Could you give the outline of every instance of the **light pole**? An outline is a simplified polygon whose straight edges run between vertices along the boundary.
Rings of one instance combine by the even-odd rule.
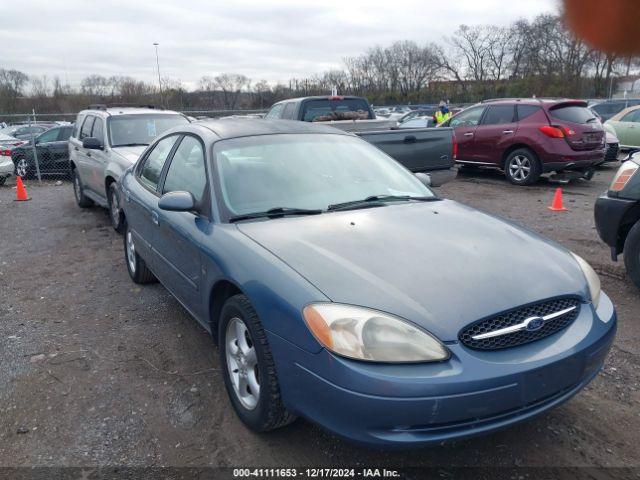
[[[159,86],[160,98],[160,103],[163,108],[164,106],[163,99],[163,95],[161,81],[159,62],[158,48],[159,44],[158,42],[154,42],[153,44],[155,47],[156,58],[157,70]]]

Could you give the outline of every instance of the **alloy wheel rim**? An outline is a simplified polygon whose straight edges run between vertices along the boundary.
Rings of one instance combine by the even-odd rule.
[[[112,193],[111,196],[110,205],[110,209],[112,220],[113,225],[116,226],[119,224],[120,218],[120,210],[118,206],[118,202],[117,197],[115,193]]]
[[[247,410],[252,410],[257,406],[260,394],[259,369],[257,357],[253,341],[250,333],[245,323],[239,317],[234,317],[229,322],[227,326],[225,339],[226,345],[226,360],[229,374],[234,392],[241,403]]]
[[[126,237],[126,241],[127,251],[126,250],[127,257],[127,261],[130,269],[133,274],[136,270],[135,253],[135,247],[131,231],[127,231]]]
[[[27,164],[25,159],[20,159],[17,164],[16,169],[17,175],[23,177],[26,175],[27,169]]]
[[[517,155],[512,158],[509,164],[509,170],[510,174],[515,180],[519,181],[523,181],[527,179],[530,173],[531,169],[531,161],[526,156],[522,155]]]

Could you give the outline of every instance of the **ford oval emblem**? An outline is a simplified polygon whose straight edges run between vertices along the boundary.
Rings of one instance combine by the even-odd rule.
[[[526,321],[526,330],[529,331],[534,331],[538,330],[542,327],[544,323],[544,319],[540,317],[532,317]]]

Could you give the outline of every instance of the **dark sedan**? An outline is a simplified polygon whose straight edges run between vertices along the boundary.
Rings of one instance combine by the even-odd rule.
[[[230,120],[189,123],[161,134],[122,178],[120,196],[125,217],[124,256],[130,276],[137,284],[159,280],[218,341],[221,371],[232,404],[242,421],[257,432],[284,426],[300,415],[354,441],[381,446],[432,444],[493,431],[533,417],[569,399],[591,381],[601,368],[616,331],[616,314],[610,299],[601,291],[598,276],[584,260],[556,244],[515,225],[437,196],[422,181],[380,150],[353,135],[325,126],[301,122]]]
[[[73,125],[65,125],[52,128],[46,131],[35,138],[35,148],[38,161],[37,168],[33,153],[33,148],[30,142],[13,148],[11,151],[11,157],[15,165],[16,174],[25,178],[33,177],[39,169],[41,174],[52,175],[66,175],[70,176],[70,170],[68,144],[69,138],[73,129]]]

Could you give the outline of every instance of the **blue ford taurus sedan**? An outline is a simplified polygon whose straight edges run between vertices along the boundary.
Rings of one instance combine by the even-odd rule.
[[[217,341],[225,384],[234,408],[244,423],[258,432],[281,427],[300,415],[346,438],[377,446],[425,445],[489,432],[523,421],[564,402],[590,382],[601,367],[615,335],[617,317],[610,299],[601,291],[598,276],[584,260],[556,244],[518,226],[435,195],[426,184],[378,149],[350,134],[325,126],[283,121],[232,119],[194,123],[166,132],[151,145],[121,181],[123,211],[126,217],[124,244],[126,264],[134,283],[159,280]]]

